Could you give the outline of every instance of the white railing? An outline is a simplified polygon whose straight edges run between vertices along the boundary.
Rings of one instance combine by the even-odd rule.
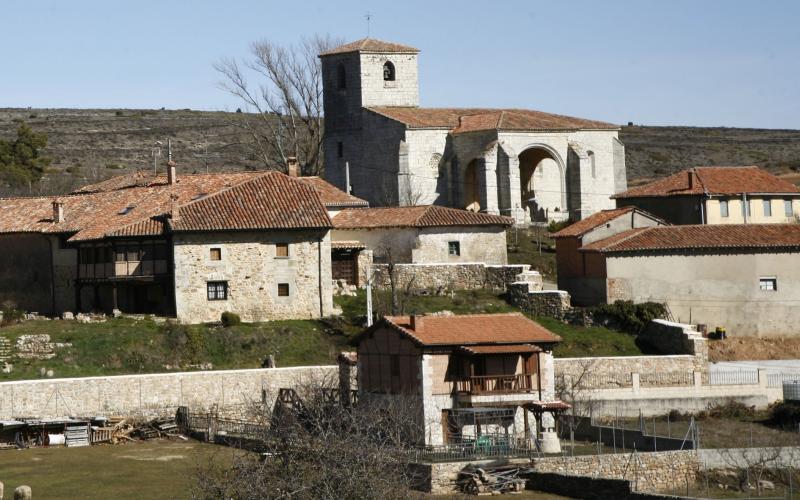
[[[759,383],[758,374],[758,370],[726,370],[722,371],[710,371],[708,377],[709,385],[755,385]]]

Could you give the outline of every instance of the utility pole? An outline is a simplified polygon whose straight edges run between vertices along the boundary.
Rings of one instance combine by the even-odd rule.
[[[168,137],[168,145],[167,143],[168,149],[168,162],[171,162],[172,160],[171,141],[170,137],[169,139]]]
[[[161,154],[161,150],[160,148],[162,144],[160,141],[156,141],[155,145],[152,149],[153,162],[154,170],[154,175],[157,175],[157,162],[158,156],[159,158]]]
[[[372,279],[371,268],[370,264],[367,264],[367,278],[366,289],[367,327],[372,326],[373,319],[372,318],[372,291],[371,287]]]

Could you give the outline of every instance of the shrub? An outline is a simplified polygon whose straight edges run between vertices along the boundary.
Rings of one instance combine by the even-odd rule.
[[[2,322],[0,322],[0,326],[4,326],[12,324],[18,323],[24,319],[25,313],[24,311],[17,309],[13,307],[3,307],[2,312]]]
[[[550,222],[547,227],[548,232],[552,234],[557,232],[563,229],[572,224],[571,220],[565,220],[560,222],[552,221]]]
[[[748,406],[736,400],[730,400],[725,403],[713,405],[708,407],[708,416],[712,418],[727,419],[733,419],[750,418],[755,415],[755,406]]]
[[[666,306],[660,303],[650,302],[635,304],[631,301],[621,301],[617,300],[612,304],[602,304],[595,307],[590,310],[596,320],[606,324],[610,323],[614,326],[628,333],[636,335],[653,319],[662,318],[666,316]]]
[[[115,111],[115,116],[124,116],[124,112],[122,110],[119,110]]]
[[[797,430],[798,426],[800,423],[800,405],[794,402],[779,402],[770,406],[769,411],[770,418],[769,419],[771,425],[787,430]]]
[[[235,313],[226,311],[222,313],[221,318],[221,322],[224,327],[229,327],[237,325],[241,323],[241,320],[239,315]]]

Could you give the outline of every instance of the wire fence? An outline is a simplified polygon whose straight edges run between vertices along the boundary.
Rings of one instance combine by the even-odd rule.
[[[710,371],[708,375],[708,381],[709,385],[755,385],[759,383],[757,370],[723,370],[719,371]]]

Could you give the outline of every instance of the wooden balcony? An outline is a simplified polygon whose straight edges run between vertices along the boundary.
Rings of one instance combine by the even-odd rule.
[[[460,393],[467,393],[475,395],[482,394],[504,394],[525,393],[537,391],[536,378],[533,374],[514,374],[510,375],[474,376],[456,382],[456,390]]]

